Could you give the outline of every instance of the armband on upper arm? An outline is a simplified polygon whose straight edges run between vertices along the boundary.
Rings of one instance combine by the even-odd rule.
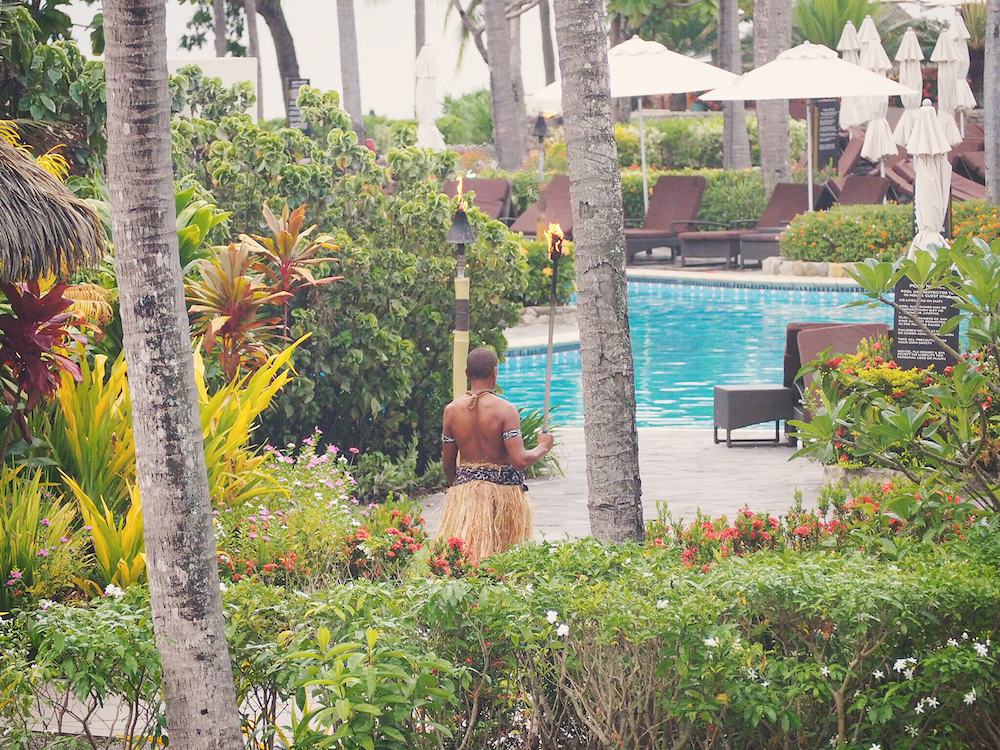
[[[505,442],[508,440],[518,437],[522,437],[522,432],[518,427],[517,429],[509,430],[502,433],[502,437]]]
[[[441,436],[441,440],[443,444],[452,444],[456,443],[456,439],[454,437],[450,437],[446,435],[442,434]]]

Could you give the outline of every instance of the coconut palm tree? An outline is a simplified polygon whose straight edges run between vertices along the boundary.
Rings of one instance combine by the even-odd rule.
[[[342,103],[351,118],[352,128],[357,134],[360,142],[365,140],[363,113],[361,108],[360,87],[360,72],[358,58],[357,37],[354,10],[354,0],[337,0],[338,37],[339,41],[342,85]]]
[[[986,43],[984,59],[985,130],[986,174],[987,200],[994,205],[1000,204],[1000,0],[988,0],[987,16],[985,33]]]
[[[244,0],[244,7],[247,19],[248,51],[250,57],[256,58],[257,78],[256,96],[257,102],[257,117],[260,122],[264,119],[263,104],[263,84],[257,22],[257,0]]]
[[[227,50],[227,31],[226,4],[225,0],[212,0],[212,13],[214,28],[214,38],[216,57],[225,57]]]
[[[487,40],[494,122],[494,138],[499,166],[504,169],[514,170],[521,166],[525,150],[525,118],[523,98],[516,89],[511,56],[510,29],[507,18],[505,0],[483,0],[484,23]]]
[[[739,101],[724,103],[723,166],[727,169],[746,169],[751,167],[749,141],[746,126],[744,102]],[[738,0],[718,0],[718,63],[720,67],[742,75],[742,57],[738,26],[739,22],[739,7]]]
[[[757,116],[761,166],[766,192],[769,197],[777,183],[788,181],[791,173],[789,142],[789,108],[787,99],[757,102]],[[754,42],[754,66],[759,67],[773,60],[777,54],[791,46],[792,22],[791,0],[755,0],[753,12]]]
[[[104,0],[106,87],[108,118],[108,180],[111,192],[117,275],[132,402],[138,486],[142,497],[153,623],[162,666],[162,681],[171,745],[189,750],[241,750],[242,738],[224,626],[210,502],[190,334],[184,298],[175,222],[175,202],[171,161],[170,102],[167,85],[165,0]]]
[[[573,212],[582,368],[589,511],[592,535],[608,541],[642,540],[643,528],[637,442],[634,367],[631,349],[626,285],[621,182],[611,110],[610,85],[604,5],[602,0],[554,0],[563,94],[564,120]]]

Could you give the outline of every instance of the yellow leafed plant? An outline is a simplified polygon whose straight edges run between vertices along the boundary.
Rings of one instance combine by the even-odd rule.
[[[146,558],[143,534],[144,528],[138,487],[132,484],[127,486],[130,502],[127,512],[118,516],[102,501],[100,510],[95,501],[71,478],[63,473],[63,478],[76,497],[85,525],[90,527],[96,559],[103,578],[103,585],[113,584],[123,588],[146,581]]]

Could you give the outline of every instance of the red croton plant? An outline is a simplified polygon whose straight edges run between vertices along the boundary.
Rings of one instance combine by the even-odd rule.
[[[0,289],[10,307],[10,312],[0,315],[0,365],[2,369],[2,396],[11,413],[0,446],[0,461],[6,453],[12,436],[13,427],[17,427],[26,441],[31,441],[26,415],[41,402],[53,398],[60,383],[60,372],[67,372],[78,382],[82,377],[79,365],[60,351],[72,340],[85,343],[85,338],[72,328],[87,324],[76,314],[68,311],[73,303],[63,295],[69,285],[55,285],[43,293],[37,281],[0,284]]]

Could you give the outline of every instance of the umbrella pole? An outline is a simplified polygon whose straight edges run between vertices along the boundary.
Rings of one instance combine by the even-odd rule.
[[[813,179],[813,138],[811,104],[811,100],[805,99],[806,109],[807,139],[807,167],[808,173],[807,177],[808,193],[808,208],[809,212],[814,212]]]
[[[550,404],[553,353],[554,343],[555,311],[557,298],[558,270],[559,255],[552,258],[552,275],[549,318],[547,352],[544,398],[542,428],[542,432],[547,432]]]
[[[960,134],[964,140],[965,136],[965,116],[964,110],[959,113],[960,115]]]
[[[646,149],[643,108],[642,98],[640,95],[638,108],[639,114],[640,138],[641,161],[643,184],[644,214],[648,213],[648,181],[647,172]]]

